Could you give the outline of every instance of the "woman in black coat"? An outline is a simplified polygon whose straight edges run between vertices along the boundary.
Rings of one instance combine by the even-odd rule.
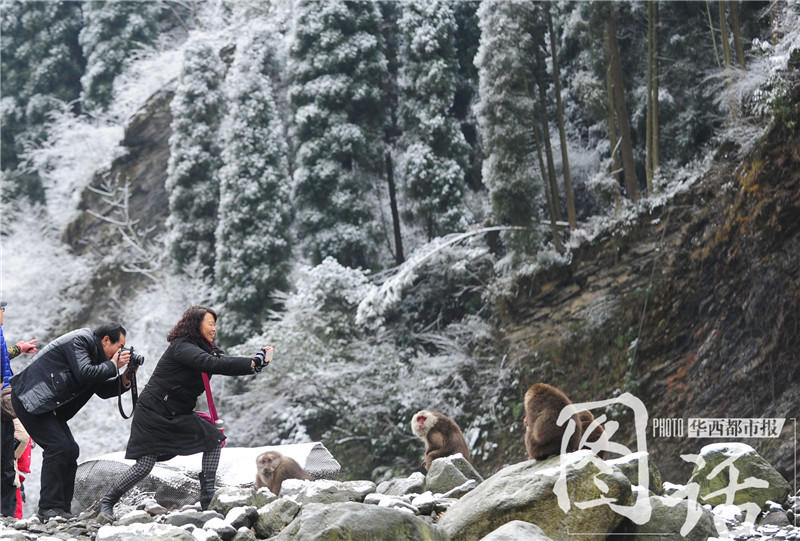
[[[226,437],[210,423],[194,413],[197,397],[206,390],[201,374],[241,375],[257,373],[271,361],[267,358],[267,348],[263,348],[251,358],[225,356],[213,343],[216,333],[216,314],[212,309],[201,306],[193,306],[185,311],[181,319],[170,332],[167,338],[169,345],[157,364],[136,405],[126,452],[126,459],[135,459],[136,463],[122,475],[100,501],[98,521],[113,521],[113,507],[123,494],[148,475],[157,461],[167,460],[177,455],[189,455],[202,452],[202,470],[199,476],[201,492],[200,498],[201,508],[206,509],[214,494],[214,483],[221,452],[221,443]]]

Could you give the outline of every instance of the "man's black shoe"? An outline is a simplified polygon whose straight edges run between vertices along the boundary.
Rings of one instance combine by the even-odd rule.
[[[37,516],[42,523],[46,522],[52,518],[61,517],[65,519],[69,519],[74,518],[73,514],[65,510],[57,508],[53,508],[43,509],[40,508],[37,513]]]

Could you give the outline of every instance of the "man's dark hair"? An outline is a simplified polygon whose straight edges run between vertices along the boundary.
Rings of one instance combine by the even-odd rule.
[[[177,338],[185,338],[197,342],[202,342],[206,340],[201,333],[200,326],[203,319],[206,313],[210,313],[216,322],[217,314],[213,309],[203,306],[195,305],[186,310],[179,321],[168,334],[167,341],[170,342]]]
[[[127,332],[123,326],[116,322],[112,322],[96,327],[93,331],[94,335],[100,340],[107,335],[113,343],[119,342],[121,334],[127,336]]]

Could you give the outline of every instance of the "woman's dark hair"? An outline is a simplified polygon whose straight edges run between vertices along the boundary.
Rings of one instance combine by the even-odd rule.
[[[206,340],[201,333],[200,328],[201,323],[206,313],[210,313],[216,322],[217,314],[213,309],[203,306],[195,305],[187,309],[183,314],[181,318],[169,333],[167,337],[168,342],[172,342],[175,338],[186,338],[190,340],[201,342]]]
[[[125,329],[121,324],[114,322],[104,324],[97,327],[93,330],[94,335],[101,341],[103,337],[108,336],[113,344],[119,341],[121,335],[128,335]]]

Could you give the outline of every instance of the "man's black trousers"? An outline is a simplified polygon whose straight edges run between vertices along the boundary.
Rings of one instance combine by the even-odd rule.
[[[43,451],[39,505],[39,511],[50,509],[59,509],[69,512],[71,508],[79,449],[66,422],[72,415],[65,415],[58,410],[38,415],[28,413],[16,396],[12,392],[12,404],[19,419],[33,440]]]

